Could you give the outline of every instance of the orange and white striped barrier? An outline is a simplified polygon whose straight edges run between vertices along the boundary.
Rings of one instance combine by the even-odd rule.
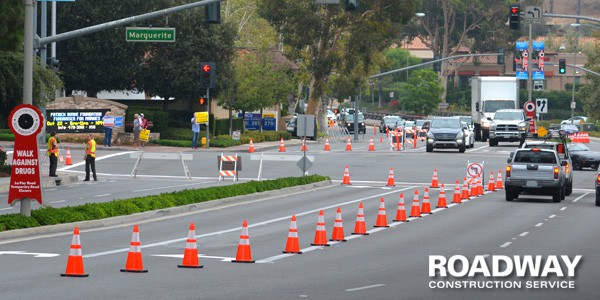
[[[140,237],[138,225],[134,225],[130,246],[130,248],[127,259],[125,268],[120,270],[122,272],[126,272],[145,273],[149,271],[143,268]]]
[[[253,263],[256,261],[252,260],[248,229],[247,220],[243,220],[242,229],[240,236],[240,240],[238,246],[235,260],[232,260],[232,262],[237,263]]]
[[[80,238],[79,228],[75,226],[74,230],[68,258],[65,273],[62,273],[61,276],[66,277],[87,277],[90,275],[84,272],[84,268]]]
[[[225,177],[232,177],[233,181],[237,181],[238,178],[237,173],[237,166],[238,158],[237,154],[233,156],[225,156],[221,154],[219,162],[219,179],[217,180],[221,181],[225,179]],[[224,170],[223,167],[223,162],[234,162],[234,165],[233,170]]]

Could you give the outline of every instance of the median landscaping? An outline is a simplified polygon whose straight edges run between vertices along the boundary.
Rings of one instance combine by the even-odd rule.
[[[303,177],[291,177],[260,181],[253,181],[232,185],[179,191],[149,196],[118,200],[102,203],[90,203],[78,206],[58,208],[45,207],[33,210],[30,217],[26,217],[19,214],[0,215],[0,232],[11,230],[82,221],[95,220],[119,216],[129,215],[142,212],[179,206],[256,193],[309,184],[329,180],[330,178],[318,175],[312,175]]]

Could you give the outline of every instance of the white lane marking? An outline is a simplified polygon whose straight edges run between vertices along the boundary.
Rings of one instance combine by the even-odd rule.
[[[4,208],[1,208],[0,210],[10,210],[14,208],[15,207],[8,207]]]
[[[576,202],[581,199],[588,195],[590,193],[586,193],[584,194],[579,197],[578,197],[571,202]]]
[[[471,152],[479,150],[486,148],[490,147],[488,146],[490,145],[485,145],[487,146],[484,146],[476,148],[471,149],[466,151],[467,152]]]
[[[44,191],[53,191],[57,189],[58,188],[48,188],[44,189]]]
[[[0,251],[0,255],[4,254],[23,255],[31,255],[36,258],[49,258],[53,257],[60,256],[60,254],[46,253],[30,253],[23,251]]]
[[[123,152],[112,154],[105,155],[96,157],[96,159],[94,160],[99,161],[105,159],[111,158],[117,156],[129,154],[134,152],[136,151],[127,151]],[[76,163],[69,166],[68,166],[63,167],[57,170],[61,171],[64,171],[69,170],[76,167],[81,166],[85,164],[85,161],[81,161],[81,162]]]
[[[521,237],[522,237],[526,236],[529,232],[524,232],[519,235]]]
[[[567,207],[563,207],[559,210],[561,211],[565,210]]]
[[[511,242],[507,242],[505,243],[500,246],[500,248],[504,248],[510,245],[511,244],[513,243]]]
[[[543,225],[543,223],[539,223],[535,225],[535,227],[539,227]]]
[[[549,218],[551,219],[555,217],[557,215],[550,215]]]
[[[386,285],[384,284],[374,284],[376,285],[365,286],[356,288],[346,289],[346,291],[350,292],[373,288],[384,286]]]
[[[201,258],[207,258],[218,259],[224,262],[229,262],[235,259],[236,258],[230,257],[210,256],[202,254],[198,254],[198,257]],[[160,255],[161,254],[157,255],[150,255],[152,256],[157,257],[161,257],[176,258],[181,259],[185,256],[182,254],[178,254],[170,255],[166,254]]]
[[[109,196],[112,194],[100,194],[98,195],[93,196],[95,197],[102,197]]]
[[[197,183],[186,184],[180,185],[169,186],[152,188],[136,190],[132,191],[134,192],[139,192],[155,190],[162,189],[172,188],[177,187],[181,187],[197,185],[201,184],[210,183],[208,182],[199,182]]]
[[[57,201],[52,201],[48,203],[59,203],[66,202],[66,200],[59,200]]]
[[[312,210],[299,213],[296,213],[296,216],[302,216],[314,213],[320,211],[339,207],[375,198],[376,199],[382,196],[415,188],[416,187],[407,187],[407,188],[386,192],[371,196],[369,196],[354,200],[319,208]],[[281,221],[289,221],[291,215],[280,217],[249,225],[248,228],[261,226]],[[236,227],[228,229],[204,234],[200,235],[196,235],[196,239],[210,236],[219,235],[232,232],[240,231],[242,227]],[[140,246],[142,248],[147,248],[166,245],[187,240],[187,237],[183,238],[179,238]],[[82,256],[84,257],[94,257],[125,252],[129,251],[129,248],[124,248],[97,253],[93,253]],[[244,203],[244,204],[253,203],[251,202]],[[226,207],[221,207],[218,209],[222,209]]]

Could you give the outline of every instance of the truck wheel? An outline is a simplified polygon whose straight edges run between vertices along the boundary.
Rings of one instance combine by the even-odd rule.
[[[552,195],[552,201],[556,203],[560,202],[561,200],[561,188],[556,188]]]
[[[481,126],[478,124],[474,124],[475,141],[481,141]]]
[[[514,200],[515,196],[514,192],[511,188],[507,187],[505,189],[505,195],[506,201],[508,201],[510,202]]]
[[[600,195],[596,194],[596,200],[595,202],[596,206],[600,206]]]
[[[565,194],[566,196],[570,196],[572,193],[572,182],[571,182],[567,184],[567,186]]]
[[[490,137],[489,142],[489,146],[492,147],[493,147],[498,145],[498,141],[495,139],[491,139]]]
[[[561,201],[565,199],[566,197],[566,188],[564,185],[561,189]]]
[[[432,152],[433,150],[433,146],[429,144],[427,144],[426,147],[426,152]]]
[[[489,132],[484,130],[482,130],[482,134],[481,139],[482,142],[486,142],[488,140],[489,136]]]

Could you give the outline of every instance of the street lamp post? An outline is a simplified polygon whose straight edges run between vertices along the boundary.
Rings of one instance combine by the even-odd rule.
[[[575,94],[576,74],[576,69],[572,67],[573,71],[573,80],[572,91],[571,112],[571,123],[573,124],[574,111],[575,107]],[[576,65],[576,57],[578,42],[578,37],[579,39],[578,32],[580,24],[581,23],[572,23],[571,26],[575,28],[575,45],[573,51],[573,65]]]

